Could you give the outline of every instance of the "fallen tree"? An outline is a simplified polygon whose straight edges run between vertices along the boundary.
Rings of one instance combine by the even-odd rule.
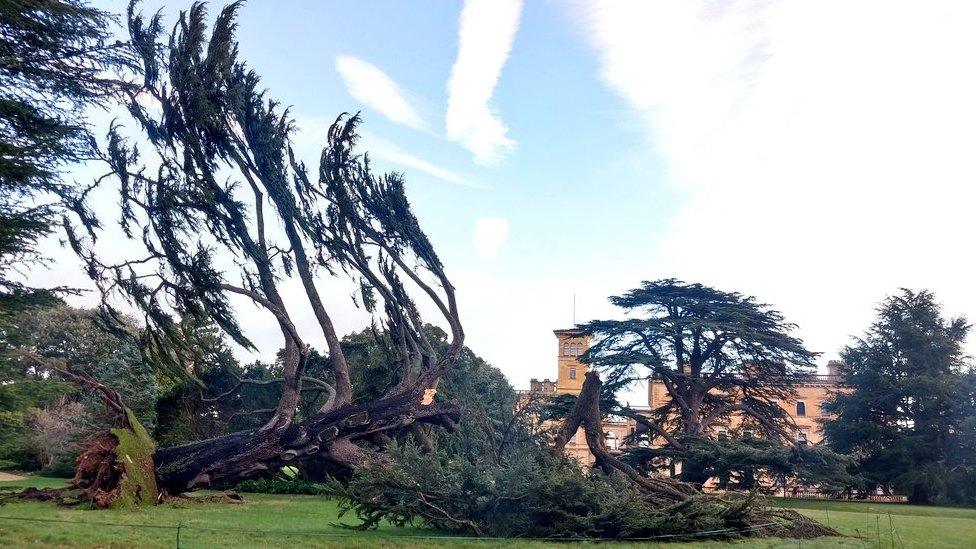
[[[600,380],[597,372],[589,372],[576,404],[560,427],[553,446],[547,437],[533,436],[534,421],[521,405],[505,411],[509,418],[497,432],[480,429],[477,418],[468,418],[459,425],[464,436],[441,434],[433,451],[425,451],[411,442],[390,447],[388,463],[373,462],[356,471],[350,481],[331,485],[343,513],[353,513],[359,520],[358,528],[373,528],[386,521],[398,525],[414,524],[468,535],[552,539],[642,539],[693,540],[705,535],[709,539],[727,539],[745,536],[806,538],[833,535],[837,532],[791,510],[771,510],[758,494],[703,494],[688,483],[655,474],[641,474],[618,459],[603,446],[599,405]],[[593,470],[585,473],[574,459],[563,455],[564,444],[581,425],[596,460]]]
[[[586,373],[583,385],[574,405],[558,429],[553,449],[554,453],[561,454],[570,438],[582,427],[587,445],[595,459],[594,466],[610,477],[621,476],[629,480],[654,507],[672,511],[694,509],[697,514],[711,516],[725,528],[750,535],[802,538],[839,535],[836,531],[792,510],[770,509],[753,494],[746,496],[733,493],[714,495],[701,493],[691,484],[653,472],[642,473],[612,454],[605,446],[602,427],[603,419],[600,406],[602,384],[598,371],[594,370]]]
[[[236,312],[242,300],[250,301],[281,334],[283,345],[279,399],[273,408],[247,411],[269,418],[257,429],[155,451],[156,482],[163,493],[176,494],[220,481],[229,482],[312,457],[349,472],[371,459],[362,443],[376,444],[390,433],[407,430],[422,438],[418,423],[450,425],[457,420],[458,406],[434,400],[438,381],[455,363],[464,341],[453,287],[407,200],[401,173],[373,174],[368,157],[356,153],[358,116],[341,115],[329,129],[316,178],[297,157],[292,145],[293,119],[259,88],[259,77],[239,59],[234,35],[237,2],[220,11],[208,36],[205,7],[199,2],[181,14],[171,33],[165,34],[160,13],[146,20],[131,4],[127,19],[132,48],[141,68],[122,99],[142,132],[135,141],[120,123],[111,126],[102,158],[112,170],[82,192],[66,198],[77,222],[64,221],[68,239],[102,294],[101,308],[110,328],[124,317],[117,303],[121,299],[142,313],[146,325],[139,342],[148,359],[171,376],[186,376],[194,348],[178,319],[189,316],[208,319],[241,347],[255,349],[246,333],[262,321],[253,315],[243,327]],[[386,332],[401,379],[386,395],[368,402],[354,402],[348,366],[321,287],[321,278],[350,278],[359,289],[352,300],[373,315],[378,331]],[[85,199],[96,190],[113,186],[120,199],[119,228],[129,244],[106,251],[97,246],[106,226]],[[303,306],[311,310],[327,347],[330,370],[324,379],[305,376],[310,346],[294,319]],[[450,337],[445,350],[437,352],[424,332],[419,299],[438,314]],[[310,389],[331,395],[320,409],[296,418],[299,396]],[[281,286],[285,278],[299,279],[306,303],[285,300]]]

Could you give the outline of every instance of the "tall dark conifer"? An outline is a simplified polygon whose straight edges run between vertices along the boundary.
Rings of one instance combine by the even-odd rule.
[[[127,48],[110,39],[113,16],[90,6],[86,0],[0,0],[0,291],[8,292],[21,289],[14,276],[24,262],[41,259],[34,250],[37,239],[49,232],[57,210],[55,196],[75,195],[79,191],[62,179],[63,171],[70,164],[93,157],[95,153],[84,109],[100,104],[121,86],[112,72],[128,64]]]
[[[864,335],[842,351],[845,381],[854,389],[851,393],[839,393],[824,405],[837,418],[825,424],[825,434],[830,445],[839,452],[854,454],[860,458],[858,469],[870,488],[879,487],[907,494],[912,502],[925,503],[946,495],[955,476],[976,466],[976,458],[959,450],[973,446],[972,429],[966,425],[976,416],[964,343],[971,327],[965,318],[945,318],[932,292],[906,290],[887,298],[878,309],[877,319]]]

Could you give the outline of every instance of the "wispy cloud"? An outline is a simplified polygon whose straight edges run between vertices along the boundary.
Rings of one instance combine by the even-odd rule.
[[[520,20],[522,5],[521,0],[466,0],[460,17],[458,54],[448,82],[448,102],[446,116],[446,137],[461,143],[474,154],[475,161],[480,164],[496,164],[504,154],[513,151],[517,143],[507,135],[508,129],[493,111],[490,101],[509,55]]]
[[[482,260],[486,262],[493,262],[496,258],[501,248],[507,239],[509,232],[509,222],[507,218],[499,217],[483,217],[475,220],[472,238],[474,246]]]
[[[921,3],[861,2],[633,2],[588,0],[577,5],[584,32],[598,55],[601,80],[627,103],[646,129],[647,145],[667,163],[666,180],[686,192],[686,199],[661,240],[660,273],[699,279],[756,294],[782,307],[801,326],[812,347],[830,352],[866,326],[876,300],[901,286],[932,288],[947,302],[976,310],[976,293],[971,292],[972,259],[959,252],[959,236],[976,233],[976,221],[969,211],[976,200],[976,167],[971,158],[976,146],[976,75],[969,69],[976,46],[976,4],[932,1]]]
[[[404,151],[396,145],[386,140],[369,133],[363,133],[363,150],[368,152],[371,158],[404,167],[418,170],[434,177],[453,184],[474,188],[483,188],[465,177],[451,170],[443,168],[431,162]]]
[[[466,187],[482,189],[487,188],[471,181],[465,176],[405,151],[395,144],[370,132],[360,129],[361,140],[357,148],[358,153],[368,153],[372,159],[402,167],[420,171],[446,182]],[[296,114],[295,119],[299,130],[294,135],[294,145],[299,157],[307,159],[317,159],[323,146],[325,147],[327,132],[332,121],[317,117],[312,117]],[[411,172],[407,171],[408,180]]]
[[[367,106],[381,113],[392,121],[420,130],[426,131],[426,126],[416,109],[407,98],[404,90],[384,72],[372,64],[359,58],[343,55],[335,58],[335,68],[342,78],[348,91],[353,98]]]

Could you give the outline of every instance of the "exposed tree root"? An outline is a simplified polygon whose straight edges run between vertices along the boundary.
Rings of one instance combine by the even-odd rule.
[[[18,499],[40,501],[55,501],[62,505],[72,505],[88,503],[98,508],[108,508],[155,501],[157,497],[154,478],[146,475],[137,469],[143,466],[137,452],[124,445],[120,451],[120,437],[114,433],[104,432],[92,437],[86,441],[76,461],[76,473],[65,488],[52,488],[44,489],[28,488],[13,496]]]

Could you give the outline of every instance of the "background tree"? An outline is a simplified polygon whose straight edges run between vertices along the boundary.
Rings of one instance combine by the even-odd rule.
[[[599,369],[606,377],[602,398],[602,411],[632,418],[653,437],[661,437],[676,450],[686,449],[686,438],[708,438],[710,425],[728,421],[734,413],[753,425],[759,434],[781,441],[792,440],[792,420],[778,402],[794,397],[797,376],[809,373],[815,354],[806,349],[801,340],[793,335],[794,326],[786,322],[781,314],[751,297],[670,279],[647,282],[621,296],[610,297],[610,301],[627,312],[627,319],[593,321],[580,327],[595,335],[595,342],[583,359]],[[620,389],[639,381],[661,381],[670,397],[647,417],[617,403],[614,396]],[[706,462],[696,452],[686,452],[681,461],[682,480],[701,485],[710,477]]]
[[[792,486],[816,486],[821,493],[837,495],[848,489],[855,481],[848,470],[855,462],[852,458],[836,454],[824,445],[785,444],[781,441],[747,435],[741,429],[730,432],[729,436],[715,439],[700,437],[684,437],[680,447],[668,444],[657,447],[631,447],[621,458],[645,474],[668,469],[672,464],[689,460],[704,464],[704,475],[714,479],[716,488],[744,492],[758,491],[769,494],[789,495],[788,488]]]
[[[841,375],[854,391],[835,395],[824,407],[837,416],[823,426],[827,441],[837,451],[859,456],[858,472],[866,479],[866,488],[906,493],[912,503],[927,503],[946,496],[951,485],[957,482],[964,484],[976,465],[974,454],[965,450],[973,447],[971,422],[976,413],[973,403],[972,378],[963,349],[970,326],[965,318],[945,318],[932,292],[905,290],[884,300],[877,311],[877,318],[865,335],[841,352],[845,365]]]
[[[39,259],[35,247],[37,239],[49,232],[59,203],[50,196],[67,194],[72,185],[62,180],[62,171],[67,165],[93,157],[95,153],[84,110],[102,103],[120,87],[110,72],[127,64],[126,48],[110,40],[113,16],[92,7],[84,0],[3,0],[0,4],[0,292],[4,294],[24,288],[12,278],[21,262]]]

